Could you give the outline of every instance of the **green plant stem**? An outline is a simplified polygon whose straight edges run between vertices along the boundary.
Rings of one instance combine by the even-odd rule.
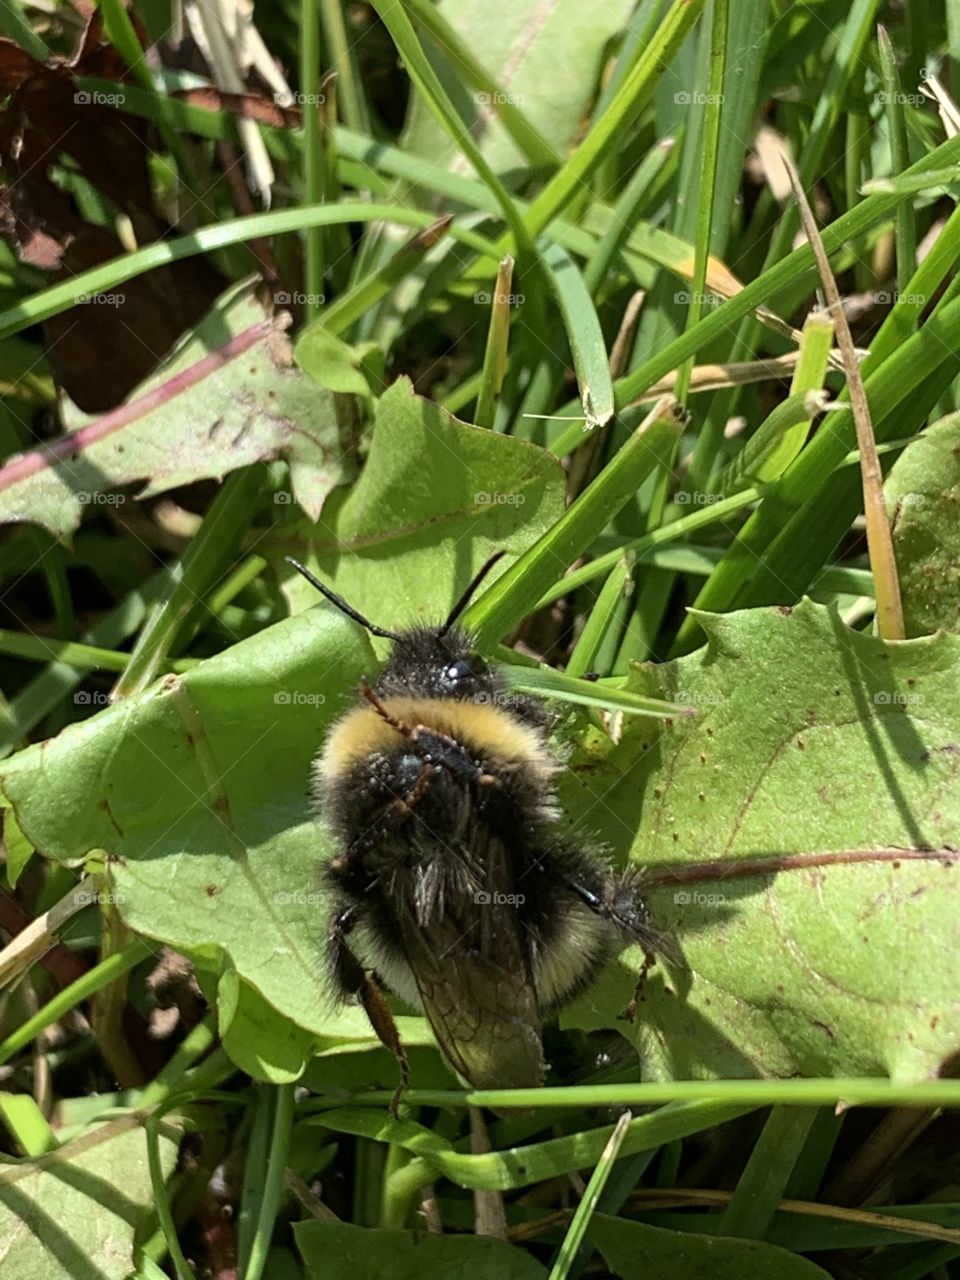
[[[303,150],[304,200],[309,206],[321,203],[324,195],[319,113],[320,57],[319,23],[315,0],[300,0],[300,86],[303,97]],[[325,268],[324,263],[324,229],[321,224],[304,229],[305,253],[304,278],[307,314],[319,312],[323,304]]]
[[[294,1103],[294,1084],[276,1085],[276,1102],[273,1111],[273,1122],[259,1214],[247,1266],[244,1272],[245,1280],[258,1280],[263,1275],[284,1184],[284,1178],[292,1130]]]
[[[691,329],[697,325],[702,315],[711,245],[720,136],[729,13],[729,0],[712,0],[713,17],[710,38],[710,65],[709,86],[702,143],[703,163],[697,209],[694,270],[690,303],[687,311],[686,328]],[[692,353],[679,368],[675,394],[682,405],[686,404],[694,357]],[[691,482],[695,487],[699,480],[691,471]]]
[[[881,69],[887,101],[887,117],[889,133],[892,168],[895,175],[902,173],[909,165],[906,117],[902,99],[901,84],[892,43],[886,29],[881,25],[878,29],[878,42]],[[916,269],[917,238],[915,212],[909,200],[898,206],[895,225],[897,289],[904,292]]]
[[[114,691],[116,698],[125,697],[146,687],[160,672],[194,610],[207,607],[206,600],[233,558],[250,523],[266,481],[266,468],[258,464],[230,474],[212,502],[196,534],[177,565],[173,587],[143,628],[125,671]]]
[[[488,333],[474,419],[477,426],[493,427],[497,405],[506,368],[509,338],[511,294],[514,260],[508,255],[499,264],[493,295]]]
[[[137,1104],[143,1107],[154,1106],[165,1102],[174,1090],[181,1085],[186,1074],[216,1043],[217,1036],[216,1013],[210,1012],[186,1036],[155,1078],[142,1091]]]
[[[344,19],[344,8],[339,0],[320,0],[320,11],[323,23],[323,29],[330,55],[330,60],[336,73],[336,93],[342,109],[344,119],[352,129],[369,131],[370,125],[360,83],[354,72],[354,68],[350,53],[350,45]]]
[[[58,1021],[73,1008],[108,986],[127,973],[154,950],[149,943],[139,937],[123,949],[110,955],[62,990],[39,1011],[23,1023],[0,1044],[0,1064],[4,1063],[29,1044],[44,1030]]]

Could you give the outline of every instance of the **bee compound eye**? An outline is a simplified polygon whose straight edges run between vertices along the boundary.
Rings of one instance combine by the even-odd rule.
[[[472,677],[474,673],[469,663],[464,660],[457,660],[446,667],[444,671],[445,678],[451,682],[456,683]]]

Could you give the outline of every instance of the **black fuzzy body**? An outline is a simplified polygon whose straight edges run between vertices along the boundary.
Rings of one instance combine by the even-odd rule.
[[[323,820],[334,836],[338,852],[325,871],[336,903],[330,953],[332,978],[341,994],[358,991],[364,974],[374,971],[400,998],[423,1009],[446,1056],[458,1073],[477,1088],[526,1087],[541,1083],[545,1070],[540,1039],[541,1017],[579,990],[618,946],[630,940],[648,943],[646,912],[629,879],[617,875],[601,855],[560,839],[552,782],[557,766],[548,748],[542,704],[507,692],[500,679],[473,652],[469,636],[456,629],[442,635],[421,628],[400,636],[374,691],[333,730],[317,770],[317,798]],[[401,728],[386,723],[393,714]]]

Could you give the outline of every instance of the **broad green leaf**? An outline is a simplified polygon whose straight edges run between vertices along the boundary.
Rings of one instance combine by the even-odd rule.
[[[144,481],[138,497],[147,497],[202,478],[218,478],[255,461],[282,457],[289,461],[293,496],[312,519],[317,517],[330,490],[354,474],[354,441],[349,417],[339,422],[337,398],[294,367],[289,341],[279,328],[267,328],[252,346],[206,373],[200,380],[115,429],[98,436],[71,457],[46,466],[0,490],[0,522],[31,521],[44,525],[56,536],[67,536],[79,525],[84,508],[127,502],[126,495],[107,494],[108,490]],[[256,324],[268,324],[267,314],[251,283],[234,286],[148,381],[136,389],[129,401],[137,400],[178,375],[185,374]],[[63,414],[69,433],[91,426],[92,421],[68,405]]]
[[[362,371],[363,361],[372,353],[371,344],[365,343],[354,348],[318,323],[306,330],[295,345],[294,354],[297,365],[317,384],[334,392],[355,394],[365,398],[370,398],[371,388]]]
[[[132,928],[193,957],[201,968],[223,973],[232,970],[273,1007],[307,1030],[321,1031],[331,1010],[324,989],[322,951],[325,922],[318,867],[327,850],[307,803],[310,761],[334,716],[347,705],[362,674],[374,665],[363,631],[325,605],[278,624],[178,677],[171,677],[3,763],[3,787],[25,832],[45,856],[74,864],[95,848],[110,853],[111,890],[120,914]]]
[[[316,1041],[315,1036],[299,1027],[274,1009],[248,982],[241,981],[238,986],[237,997],[228,1022],[224,1025],[221,1006],[221,1036],[224,1047],[234,1062],[255,1079],[277,1084],[287,1083],[301,1076],[312,1054]]]
[[[547,1275],[545,1268],[525,1251],[500,1240],[462,1235],[434,1236],[420,1232],[365,1228],[343,1223],[309,1221],[295,1224],[295,1237],[311,1280],[421,1280],[540,1280]]]
[[[800,1280],[826,1280],[827,1273],[810,1261],[764,1241],[734,1239],[669,1230],[605,1215],[594,1215],[588,1230],[588,1236],[601,1253],[608,1267],[624,1280],[673,1280],[681,1275],[686,1280]]]
[[[908,445],[892,469],[884,487],[891,522],[907,631],[910,636],[929,634],[940,628],[960,633],[960,441],[960,415],[953,414],[929,427],[916,441]]]
[[[17,1280],[124,1280],[132,1270],[134,1232],[152,1211],[153,1200],[143,1128],[113,1121],[38,1159],[5,1165],[0,1172],[0,1270]],[[160,1132],[160,1150],[163,1172],[169,1175],[176,1159],[177,1142]],[[166,1135],[174,1132],[165,1124]]]
[[[697,615],[709,638],[706,648],[661,667],[643,666],[638,688],[699,707],[700,715],[663,728],[633,720],[603,766],[575,760],[565,793],[585,832],[592,828],[622,847],[626,823],[635,831],[628,857],[638,866],[716,860],[831,851],[941,848],[955,844],[960,821],[960,637],[942,636],[892,644],[850,630],[828,610],[806,600],[794,609],[754,610],[726,616]],[[671,1079],[779,1075],[887,1075],[903,1081],[930,1077],[960,1046],[955,966],[960,868],[934,860],[831,866],[761,878],[723,878],[654,890],[649,896],[652,915],[681,955],[654,967],[636,1030],[644,1078]],[[613,1026],[630,993],[630,982],[609,974],[568,1016],[579,1025]],[[621,962],[636,967],[629,950]]]
[[[498,549],[519,554],[549,530],[563,513],[565,479],[554,457],[534,445],[459,422],[434,403],[415,395],[409,379],[400,378],[380,399],[367,462],[357,483],[332,495],[318,524],[308,528],[309,549],[321,575],[375,623],[389,628],[442,618],[476,570]],[[316,591],[297,576],[287,590],[295,608],[316,601]]]
[[[11,888],[15,888],[20,875],[33,854],[33,848],[20,829],[12,812],[7,811],[3,815],[3,841],[7,851],[6,874]]]

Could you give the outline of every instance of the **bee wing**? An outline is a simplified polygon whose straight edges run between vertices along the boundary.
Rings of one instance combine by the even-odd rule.
[[[475,1088],[515,1088],[540,1086],[545,1073],[538,1006],[523,935],[524,926],[514,903],[496,901],[495,895],[505,896],[509,889],[507,853],[500,842],[481,827],[471,835],[470,857],[482,868],[487,890],[468,894],[445,892],[442,909],[430,923],[420,924],[409,904],[399,918],[406,956],[429,1021],[440,1046],[455,1070]]]

